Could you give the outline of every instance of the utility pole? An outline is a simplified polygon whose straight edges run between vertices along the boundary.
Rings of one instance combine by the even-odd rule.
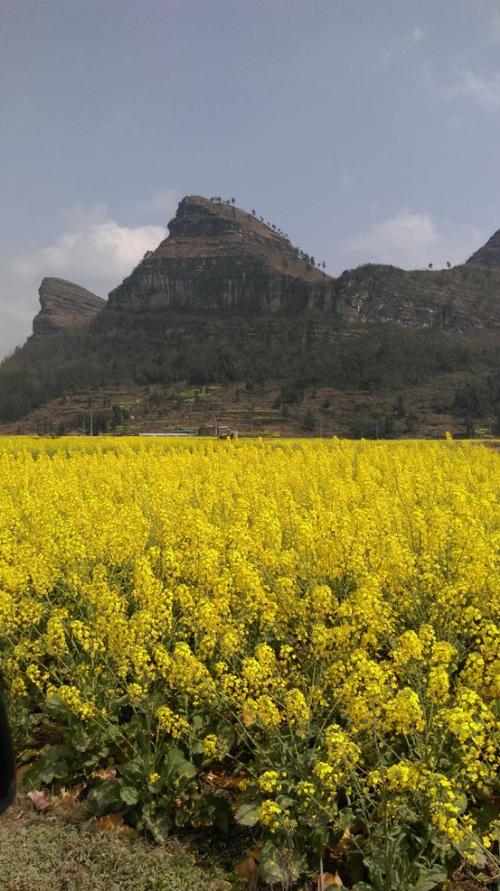
[[[90,414],[90,434],[89,434],[92,438],[93,434],[93,412],[91,409]]]

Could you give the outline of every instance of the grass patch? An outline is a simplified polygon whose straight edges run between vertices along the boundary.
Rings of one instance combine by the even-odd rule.
[[[230,891],[236,887],[216,864],[200,860],[189,846],[173,839],[160,847],[154,847],[141,838],[130,838],[112,831],[96,831],[88,819],[87,810],[76,808],[71,814],[35,813],[30,804],[18,798],[14,806],[0,821],[0,871],[2,891],[182,891],[198,889],[202,891]]]

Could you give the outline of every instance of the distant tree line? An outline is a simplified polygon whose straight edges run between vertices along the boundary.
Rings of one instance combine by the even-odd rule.
[[[297,247],[292,246],[298,258],[304,261],[307,267],[311,267],[316,266],[325,270],[326,266],[325,262],[316,261],[314,256],[308,254],[304,251]],[[251,209],[251,214],[263,224],[284,239],[289,240],[289,236],[275,224],[265,220],[263,216],[258,217],[255,209]],[[219,196],[214,196],[209,199],[213,203],[220,204],[235,205],[235,198],[225,199]]]
[[[470,383],[458,387],[449,409],[459,416],[500,416],[500,387],[496,351],[456,335],[434,330],[401,329],[389,325],[371,326],[351,336],[335,340],[336,324],[325,325],[324,316],[316,327],[309,318],[281,314],[237,316],[222,313],[160,313],[109,314],[106,331],[98,327],[31,340],[0,365],[0,418],[11,421],[63,394],[74,393],[127,382],[168,385],[184,380],[199,387],[216,383],[243,382],[252,388],[272,379],[282,381],[282,404],[289,405],[300,402],[307,387],[330,386],[348,391],[353,390],[403,392],[406,387],[423,384],[437,374],[460,371]]]

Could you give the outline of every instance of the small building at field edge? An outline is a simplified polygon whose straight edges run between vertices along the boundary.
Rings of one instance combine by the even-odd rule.
[[[205,426],[200,426],[198,430],[198,436],[207,436],[216,437],[220,439],[233,439],[238,437],[238,431],[233,430],[227,426],[223,425],[209,425]]]

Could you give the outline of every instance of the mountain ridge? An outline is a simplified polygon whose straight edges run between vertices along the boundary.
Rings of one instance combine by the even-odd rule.
[[[148,252],[142,261],[124,281],[108,295],[110,309],[142,309],[192,307],[221,309],[236,308],[271,311],[282,309],[332,308],[335,281],[301,255],[286,238],[247,212],[233,206],[196,196],[186,196],[179,204],[175,218],[169,222],[169,235],[153,252]]]
[[[105,300],[77,284],[64,279],[53,277],[43,277],[39,290],[40,310],[33,320],[33,335],[43,335],[60,333],[65,330],[77,328],[86,325],[107,305]]]
[[[483,245],[467,260],[466,265],[471,265],[494,268],[500,267],[500,228],[489,238],[487,242]]]
[[[40,290],[41,309],[34,321],[34,335],[0,366],[0,422],[9,423],[37,413],[46,404],[57,415],[57,405],[82,392],[90,403],[111,398],[104,393],[139,389],[133,416],[145,418],[151,415],[147,391],[159,387],[157,405],[168,404],[169,417],[177,417],[165,394],[178,392],[182,381],[193,387],[219,386],[273,392],[273,405],[300,405],[307,388],[324,393],[326,403],[333,392],[354,394],[375,394],[375,403],[387,405],[388,394],[420,388],[433,395],[423,410],[430,417],[433,405],[448,406],[447,410],[484,416],[486,412],[500,415],[500,377],[497,364],[500,333],[500,253],[496,265],[490,244],[486,263],[480,248],[465,265],[445,270],[403,270],[388,265],[366,264],[333,278],[320,269],[312,257],[292,245],[286,234],[229,202],[186,195],[169,224],[169,235],[143,258],[121,284],[111,291],[107,302],[77,285],[54,278],[44,278]],[[349,424],[345,398],[340,433],[364,427]],[[289,414],[297,432],[300,415],[292,408]],[[449,403],[450,379],[458,394]],[[283,408],[282,425],[288,427]]]
[[[109,309],[142,310],[180,308],[244,309],[275,312],[320,310],[333,313],[345,323],[383,321],[418,327],[441,327],[459,331],[484,325],[500,325],[500,304],[495,276],[500,274],[500,249],[497,263],[481,263],[481,249],[464,265],[445,270],[403,270],[393,266],[370,264],[345,271],[336,279],[315,266],[314,259],[292,245],[286,235],[275,231],[255,216],[231,205],[198,196],[186,196],[179,204],[175,218],[169,222],[169,234],[154,251],[149,252],[122,284],[109,293]],[[480,299],[486,280],[488,293],[486,301]]]

